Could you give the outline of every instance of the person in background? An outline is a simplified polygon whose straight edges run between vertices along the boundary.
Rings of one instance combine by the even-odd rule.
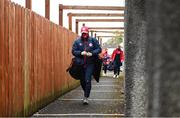
[[[106,48],[103,54],[103,60],[102,58],[103,62],[103,67],[104,73],[106,76],[107,71],[107,67],[109,63],[110,56],[108,54],[108,49]]]
[[[114,68],[114,74],[113,78],[119,78],[120,70],[120,66],[122,66],[122,63],[124,59],[124,55],[122,49],[121,51],[121,47],[119,44],[118,47],[113,51],[112,56],[113,57],[111,57],[113,62]]]
[[[101,48],[97,39],[93,38],[89,36],[89,30],[87,26],[83,26],[81,29],[81,36],[77,39],[74,42],[72,48],[72,53],[75,57],[75,60],[77,64],[81,64],[83,67],[82,75],[83,75],[80,79],[81,86],[84,92],[83,104],[86,105],[90,102],[88,102],[89,95],[90,97],[91,85],[92,75],[93,75],[95,63],[97,58],[98,54],[101,53]]]

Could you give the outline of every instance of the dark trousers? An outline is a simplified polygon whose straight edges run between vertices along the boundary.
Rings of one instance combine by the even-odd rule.
[[[103,64],[103,68],[105,75],[107,71],[107,65],[105,64]]]
[[[114,75],[119,75],[120,73],[120,66],[123,64],[120,62],[116,62],[115,60],[114,65]]]
[[[85,68],[84,66],[83,74],[83,78],[80,80],[81,86],[84,92],[84,97],[87,97],[87,99],[90,95],[91,88],[91,84],[92,76],[94,68],[94,64],[87,64]]]

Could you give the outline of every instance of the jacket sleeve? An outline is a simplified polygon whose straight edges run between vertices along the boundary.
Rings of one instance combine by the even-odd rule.
[[[121,51],[121,62],[125,61],[124,60],[124,53],[125,52]]]
[[[81,56],[81,52],[78,48],[78,44],[75,40],[72,47],[72,54],[77,57],[80,56]]]
[[[94,55],[99,55],[97,54],[101,53],[102,50],[100,46],[98,41],[95,39],[93,39],[95,49],[92,51],[93,56]]]
[[[114,62],[115,53],[115,49],[112,54],[111,58]]]

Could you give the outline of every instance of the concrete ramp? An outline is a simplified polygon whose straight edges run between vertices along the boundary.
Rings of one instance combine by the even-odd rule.
[[[40,110],[35,114],[32,116],[41,117],[123,117],[124,115],[124,94],[120,93],[122,92],[123,85],[123,79],[121,75],[121,78],[117,79],[113,79],[112,77],[103,77],[100,79],[100,83],[96,83],[96,81],[92,80],[92,87],[91,94],[89,100],[89,105],[84,105],[82,104],[83,92],[81,88],[81,87],[76,88],[76,89],[71,91],[63,96],[59,98],[55,101],[44,108]]]

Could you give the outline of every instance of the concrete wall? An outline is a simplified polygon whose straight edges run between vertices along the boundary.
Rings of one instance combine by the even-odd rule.
[[[180,0],[174,0],[172,1],[168,0],[126,0],[126,18],[125,49],[126,58],[125,65],[125,77],[126,91],[125,95],[126,102],[125,115],[128,116],[180,116],[180,94],[179,90],[180,86],[180,37],[180,19],[179,21],[180,13]]]
[[[175,0],[171,1],[169,0],[163,1],[165,0],[147,0],[146,9],[148,15],[147,18],[148,23],[147,26],[147,39],[149,45],[147,49],[148,51],[146,60],[148,60],[147,66],[150,68],[148,68],[149,96],[149,104],[148,111],[149,111],[148,115],[153,116],[180,116],[180,94],[179,90],[180,86],[180,19],[179,21],[180,15],[180,0]]]
[[[125,76],[126,80],[125,81],[126,85],[125,86],[126,92],[125,96],[126,102],[125,114],[128,116],[146,116],[146,110],[147,98],[145,97],[147,93],[146,84],[147,79],[145,77],[146,74],[145,69],[146,71],[145,65],[146,61],[145,59],[146,45],[147,41],[145,36],[146,32],[146,26],[145,28],[146,23],[145,19],[144,10],[145,3],[144,0],[127,0],[126,3],[126,21],[125,28],[126,26],[125,39]]]

